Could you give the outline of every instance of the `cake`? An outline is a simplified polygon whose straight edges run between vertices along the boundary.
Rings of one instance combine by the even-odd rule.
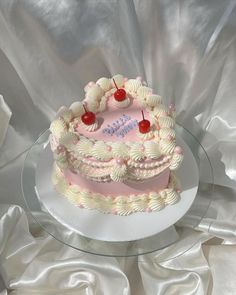
[[[89,82],[85,87],[85,98],[81,101],[76,101],[69,107],[61,107],[55,119],[50,124],[50,143],[54,158],[52,178],[53,184],[57,191],[75,205],[82,208],[99,210],[104,213],[127,215],[137,212],[151,212],[163,209],[168,205],[172,205],[180,200],[180,184],[174,172],[180,165],[183,159],[182,147],[176,145],[175,124],[175,110],[172,104],[168,108],[163,104],[161,96],[154,94],[152,89],[139,77],[135,79],[128,79],[119,74],[109,78],[101,78],[96,82]]]

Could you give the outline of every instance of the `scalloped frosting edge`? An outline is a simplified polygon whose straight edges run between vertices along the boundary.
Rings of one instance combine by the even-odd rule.
[[[172,205],[176,203],[180,200],[180,187],[178,179],[173,172],[171,172],[168,187],[158,192],[142,193],[144,194],[125,196],[120,195],[113,197],[115,196],[105,196],[101,194],[94,193],[83,189],[77,185],[71,184],[65,179],[64,175],[58,167],[54,164],[52,176],[52,181],[56,191],[68,199],[72,203],[80,208],[93,209],[97,210],[103,213],[108,213],[118,215],[128,215],[132,214],[136,212],[146,212],[159,211],[163,209],[168,205]]]

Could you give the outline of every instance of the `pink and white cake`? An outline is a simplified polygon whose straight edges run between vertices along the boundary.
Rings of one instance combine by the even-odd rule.
[[[172,104],[168,109],[162,103],[161,96],[154,94],[152,89],[146,86],[140,77],[133,79],[128,79],[119,74],[111,78],[100,78],[96,83],[90,82],[85,88],[85,99],[80,102],[74,102],[69,108],[63,107],[59,110],[58,114],[51,124],[50,142],[55,161],[53,172],[53,183],[57,191],[80,208],[95,209],[105,213],[124,215],[142,211],[148,212],[161,210],[167,205],[175,204],[180,198],[180,185],[173,171],[179,167],[183,159],[182,147],[176,146],[175,131],[174,108]]]

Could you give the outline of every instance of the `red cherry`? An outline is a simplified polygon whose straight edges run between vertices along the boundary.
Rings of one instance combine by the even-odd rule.
[[[114,79],[113,80],[113,81],[117,90],[116,91],[114,94],[114,96],[115,100],[120,101],[122,101],[126,99],[126,91],[123,89],[119,89]]]
[[[123,89],[117,89],[115,93],[114,92],[114,96],[115,100],[120,101],[122,101],[126,99],[126,91]]]
[[[149,120],[147,120],[144,118],[144,114],[142,110],[142,114],[143,120],[138,123],[139,128],[139,132],[142,133],[148,133],[150,130],[150,125],[151,125]]]
[[[85,112],[81,117],[82,122],[87,125],[91,125],[95,123],[96,119],[96,115],[93,112],[87,111],[88,110],[84,107],[86,106],[83,106],[85,110]]]
[[[142,133],[148,133],[150,130],[150,121],[148,120],[144,120],[146,119],[143,120],[138,123],[139,127],[139,132]]]

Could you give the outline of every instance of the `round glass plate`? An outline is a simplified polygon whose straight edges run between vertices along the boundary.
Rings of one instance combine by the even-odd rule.
[[[50,132],[47,130],[42,134],[30,149],[26,157],[22,171],[22,193],[27,207],[34,218],[46,232],[61,242],[76,249],[93,254],[107,256],[133,256],[145,254],[160,250],[172,245],[180,239],[180,235],[176,224],[169,227],[157,234],[137,240],[117,242],[111,241],[103,241],[93,238],[89,238],[84,236],[79,232],[68,226],[59,219],[54,217],[43,204],[38,196],[37,181],[37,169],[48,144]],[[178,221],[177,225],[185,226],[193,228],[196,227],[205,215],[209,207],[212,198],[213,184],[213,173],[210,161],[206,152],[194,136],[189,131],[178,125],[176,129],[177,134],[183,139],[190,149],[194,157],[198,167],[199,176],[198,191],[191,207],[183,217]],[[188,249],[183,249],[184,253],[193,245],[188,245]],[[52,169],[51,164],[48,169]]]

